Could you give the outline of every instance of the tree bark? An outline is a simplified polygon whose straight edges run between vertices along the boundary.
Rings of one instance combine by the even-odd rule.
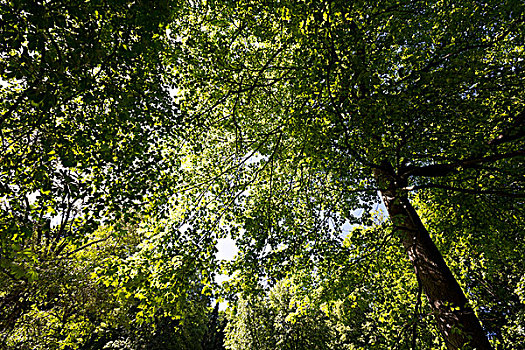
[[[407,184],[406,178],[396,177],[393,172],[382,169],[375,169],[374,174],[380,186],[382,197],[390,217],[412,264],[419,281],[433,311],[437,325],[442,335],[448,349],[475,349],[479,350],[492,349],[487,337],[477,317],[457,281],[453,275],[410,202],[404,189]]]

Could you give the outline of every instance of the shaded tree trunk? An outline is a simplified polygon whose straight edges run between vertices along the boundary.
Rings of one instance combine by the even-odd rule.
[[[471,348],[481,350],[492,349],[487,337],[479,321],[457,281],[453,275],[410,202],[405,189],[408,180],[393,175],[393,171],[388,171],[381,169],[375,169],[374,174],[380,186],[382,197],[390,217],[406,251],[414,267],[417,277],[433,311],[437,325],[449,350]]]

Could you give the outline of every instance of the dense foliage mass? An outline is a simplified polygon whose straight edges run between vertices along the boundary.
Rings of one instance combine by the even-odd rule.
[[[0,138],[0,347],[8,349],[234,349],[515,349],[525,347],[524,179],[523,170],[525,127],[525,4],[518,0],[466,2],[385,0],[375,1],[312,0],[238,1],[54,0],[0,2]],[[216,260],[217,239],[232,237],[240,251],[231,261]],[[230,307],[224,314],[211,306],[216,299],[228,300]],[[230,275],[220,287],[215,281],[216,274]]]

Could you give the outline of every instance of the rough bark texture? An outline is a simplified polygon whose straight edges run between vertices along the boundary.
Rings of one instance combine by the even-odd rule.
[[[380,186],[382,197],[391,219],[413,266],[434,313],[436,322],[441,332],[448,349],[474,349],[483,350],[492,348],[480,323],[461,288],[443,258],[407,197],[406,191],[402,190],[406,185],[406,179],[397,177],[388,171],[377,169],[374,174]]]

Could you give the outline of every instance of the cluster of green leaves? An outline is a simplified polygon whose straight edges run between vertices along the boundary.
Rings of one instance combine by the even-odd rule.
[[[226,348],[232,349],[326,349],[331,340],[332,335],[325,316],[316,304],[315,291],[300,282],[300,277],[280,280],[266,295],[254,295],[238,300],[234,308],[230,310],[229,323],[226,329]]]
[[[210,298],[202,293],[204,286],[199,283],[200,279],[193,265],[182,266],[181,261],[190,259],[180,253],[171,255],[171,262],[166,255],[161,262],[152,255],[160,240],[143,230],[128,228],[127,234],[120,237],[112,235],[111,229],[98,230],[88,245],[66,247],[67,253],[64,257],[44,260],[38,266],[40,277],[28,285],[3,275],[0,299],[2,307],[1,329],[2,347],[9,349],[122,349],[199,349],[207,333]]]
[[[402,349],[410,349],[414,347],[440,349],[440,336],[433,324],[431,311],[426,301],[418,291],[417,282],[407,258],[392,242],[395,238],[392,228],[384,223],[378,223],[371,228],[355,228],[347,235],[339,255],[331,258],[330,265],[314,271],[299,268],[281,280],[270,284],[257,294],[239,294],[229,315],[229,323],[226,329],[226,347],[232,349]]]
[[[159,167],[162,157],[158,147],[175,126],[177,110],[170,98],[164,82],[163,39],[167,25],[175,8],[146,1],[124,1],[75,1],[69,2],[9,1],[1,4],[1,97],[0,183],[1,213],[0,219],[2,260],[0,266],[3,272],[19,278],[34,278],[35,272],[29,265],[18,262],[13,265],[18,256],[29,256],[35,251],[46,251],[59,255],[69,240],[84,239],[103,222],[131,214],[146,207],[149,193],[162,186]]]

